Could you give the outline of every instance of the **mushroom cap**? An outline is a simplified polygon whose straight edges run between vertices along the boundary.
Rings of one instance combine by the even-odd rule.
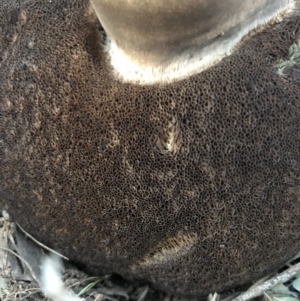
[[[105,38],[102,28],[90,4],[82,0],[29,0],[25,1],[1,0],[0,8],[0,203],[15,220],[40,241],[60,251],[92,273],[118,273],[125,277],[142,279],[152,282],[155,287],[178,295],[199,296],[214,291],[219,291],[254,280],[274,270],[300,250],[300,91],[299,52],[299,2],[295,2],[295,9],[284,16],[280,22],[268,25],[261,31],[248,34],[232,54],[204,71],[182,80],[164,84],[142,85],[123,82],[115,77],[103,45]]]

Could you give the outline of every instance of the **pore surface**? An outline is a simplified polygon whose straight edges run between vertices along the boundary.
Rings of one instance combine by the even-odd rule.
[[[267,28],[262,32],[245,39],[237,51],[206,71],[183,80],[166,85],[139,86],[115,80],[103,49],[99,22],[89,4],[82,0],[29,0],[25,1],[1,0],[0,8],[0,200],[13,218],[38,239],[63,253],[93,273],[117,272],[126,277],[144,279],[152,282],[157,288],[183,295],[200,295],[234,286],[255,279],[272,270],[299,251],[300,217],[300,142],[299,73],[295,72],[297,64],[288,65],[283,73],[276,69],[282,60],[291,60],[289,50],[299,37],[299,7],[280,22]]]

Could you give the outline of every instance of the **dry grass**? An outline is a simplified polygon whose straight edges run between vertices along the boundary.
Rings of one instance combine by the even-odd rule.
[[[4,212],[0,222],[0,300],[5,301],[25,300],[32,301],[52,300],[59,301],[103,301],[108,300],[119,301],[195,301],[189,299],[177,298],[155,290],[151,287],[134,283],[130,283],[119,277],[110,275],[98,277],[90,277],[65,260],[62,266],[54,264],[51,276],[44,278],[40,267],[43,266],[44,275],[46,270],[45,263],[53,251],[40,243],[22,229],[10,221],[9,215]],[[238,290],[233,290],[217,294],[212,294],[203,299],[210,301],[245,301],[250,300],[269,301],[295,301],[300,300],[300,270],[299,255],[279,272],[256,283],[245,292]],[[60,290],[58,294],[53,293],[58,286]],[[55,254],[58,259],[59,254]],[[52,273],[56,274],[55,278]]]

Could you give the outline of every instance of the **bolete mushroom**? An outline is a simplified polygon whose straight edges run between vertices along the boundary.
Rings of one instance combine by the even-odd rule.
[[[93,1],[93,6],[85,0],[0,0],[0,200],[2,206],[29,232],[42,242],[60,251],[92,273],[118,273],[125,277],[150,281],[155,287],[178,295],[199,296],[215,291],[219,291],[254,280],[276,269],[300,250],[300,126],[299,1],[280,0],[146,1],[135,0]]]

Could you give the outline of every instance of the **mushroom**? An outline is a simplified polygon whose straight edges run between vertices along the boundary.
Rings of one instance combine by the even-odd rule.
[[[93,1],[93,6],[85,0],[1,0],[0,9],[0,204],[9,214],[37,239],[62,253],[91,273],[117,273],[127,278],[150,281],[156,288],[178,295],[201,296],[213,291],[220,291],[254,280],[275,270],[300,250],[300,134],[299,1],[221,1]],[[154,70],[150,77],[147,70]]]

